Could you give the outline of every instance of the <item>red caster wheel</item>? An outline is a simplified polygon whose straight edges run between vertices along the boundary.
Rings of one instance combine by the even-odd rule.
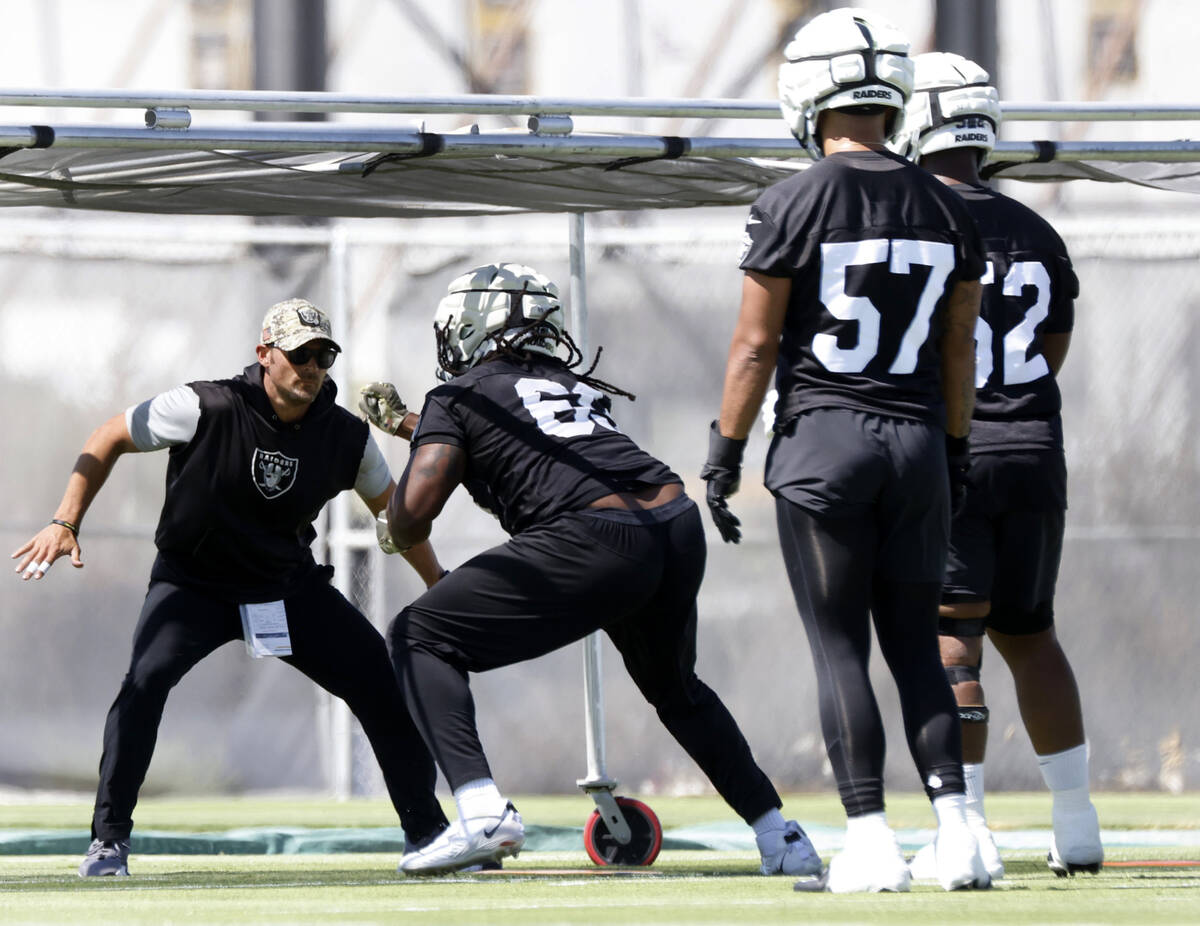
[[[627,797],[615,797],[616,801],[631,831],[631,840],[624,846],[613,837],[599,811],[594,811],[585,826],[584,839],[586,851],[594,863],[601,866],[615,865],[648,866],[654,862],[660,852],[662,843],[662,829],[660,821],[651,809],[642,802]]]

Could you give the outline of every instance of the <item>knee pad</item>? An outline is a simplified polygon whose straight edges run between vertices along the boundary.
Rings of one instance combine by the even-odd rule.
[[[938,627],[939,635],[957,637],[981,637],[985,635],[989,619],[985,617],[977,618],[955,618],[941,616],[938,621]]]
[[[943,667],[949,683],[952,685],[968,682],[980,682],[980,673],[981,663],[974,666],[953,665]]]
[[[952,665],[944,667],[947,678],[952,686],[959,683],[980,681],[980,664],[973,666]],[[985,705],[958,705],[957,714],[961,723],[988,723],[990,712]]]
[[[953,665],[944,667],[947,679],[951,685],[967,682],[979,683],[982,656],[980,662],[974,666]],[[959,705],[956,712],[961,723],[988,723],[990,712],[985,705]]]

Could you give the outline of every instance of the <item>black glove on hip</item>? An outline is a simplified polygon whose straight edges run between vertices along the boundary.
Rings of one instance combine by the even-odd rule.
[[[721,435],[717,421],[712,421],[710,428],[708,458],[699,475],[707,482],[706,499],[714,522],[724,542],[738,543],[741,539],[740,520],[728,510],[726,498],[736,493],[740,485],[740,470],[746,439],[733,439]]]
[[[953,437],[946,435],[946,452],[949,476],[951,509],[952,517],[958,515],[965,506],[969,484],[968,475],[970,466],[968,437]]]

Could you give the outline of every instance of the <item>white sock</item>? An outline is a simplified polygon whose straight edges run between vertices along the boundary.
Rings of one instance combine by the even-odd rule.
[[[502,796],[493,780],[488,778],[469,781],[453,791],[453,795],[458,809],[459,819],[464,820],[483,817],[498,817],[502,815],[508,801]]]
[[[965,811],[968,823],[979,825],[986,825],[986,818],[984,810],[984,767],[982,763],[964,763],[963,767],[965,790]]]
[[[966,796],[962,794],[948,793],[934,798],[931,803],[939,828],[945,825],[966,825]]]
[[[772,831],[785,829],[786,823],[781,811],[777,808],[772,808],[751,823],[756,836],[760,836]]]
[[[1056,753],[1037,757],[1044,781],[1052,794],[1055,805],[1065,810],[1084,809],[1090,804],[1088,777],[1088,746],[1084,743],[1076,747]]]

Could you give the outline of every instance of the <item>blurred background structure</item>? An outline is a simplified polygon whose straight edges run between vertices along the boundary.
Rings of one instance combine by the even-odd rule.
[[[270,303],[295,295],[345,307],[338,336],[346,351],[335,370],[347,406],[364,381],[391,378],[414,408],[434,382],[433,309],[448,280],[472,265],[501,258],[533,264],[568,289],[568,217],[547,216],[270,222],[236,217],[127,216],[38,209],[0,210],[0,422],[7,452],[0,454],[0,536],[11,551],[50,517],[81,442],[108,415],[182,381],[230,376],[252,361],[259,321]],[[1082,283],[1074,341],[1062,378],[1071,500],[1056,619],[1084,694],[1095,787],[1181,790],[1200,783],[1200,725],[1188,679],[1200,657],[1200,632],[1191,610],[1200,593],[1200,445],[1196,444],[1200,333],[1200,198],[1121,183],[1004,183],[1003,189],[1042,212],[1065,235]],[[311,90],[397,95],[493,93],[605,98],[629,96],[772,99],[781,46],[809,16],[839,4],[800,0],[690,0],[686,13],[672,0],[10,0],[0,41],[0,86],[12,88]],[[104,715],[125,670],[130,636],[147,580],[166,461],[160,454],[125,456],[89,514],[81,535],[86,569],[57,565],[41,583],[0,582],[0,786],[92,789]],[[606,347],[599,374],[638,395],[637,403],[614,402],[621,427],[676,469],[700,499],[698,478],[741,288],[736,258],[745,209],[597,213],[588,216],[589,343]],[[1188,101],[1200,23],[1189,0],[864,0],[907,30],[916,51],[957,50],[990,65],[1004,101]],[[729,548],[711,531],[708,573],[701,599],[700,674],[726,699],[767,771],[781,788],[829,788],[809,653],[782,568],[770,499],[758,480],[767,440],[751,439],[743,488],[732,504],[747,526],[745,542]],[[279,788],[378,793],[377,770],[361,742],[350,769],[334,762],[338,717],[300,674],[231,643],[190,673],[170,699],[144,793],[236,792]],[[505,791],[569,791],[586,769],[580,656],[576,648],[477,678],[481,733]],[[707,787],[608,654],[604,672],[609,770],[629,792],[682,793]],[[992,790],[1042,787],[1006,672],[993,651],[983,665],[993,719],[987,777]],[[381,627],[421,590],[408,566],[373,549],[365,508],[347,497],[366,546],[337,563],[352,592]],[[438,522],[432,539],[449,567],[503,538],[497,525],[462,496]],[[1161,139],[1164,127],[1142,122],[1015,124],[1001,131],[1001,139]],[[879,665],[890,736],[889,787],[919,789],[904,749],[897,709]],[[460,118],[429,116],[430,131],[512,125],[502,117]],[[654,128],[673,134],[721,133],[712,123]],[[128,109],[80,113],[95,122],[129,120]],[[404,466],[407,444],[383,443],[395,471]],[[38,114],[4,112],[0,122],[39,121]],[[632,116],[607,129],[647,130]],[[1168,129],[1195,138],[1193,123]],[[761,129],[787,136],[782,120]]]

